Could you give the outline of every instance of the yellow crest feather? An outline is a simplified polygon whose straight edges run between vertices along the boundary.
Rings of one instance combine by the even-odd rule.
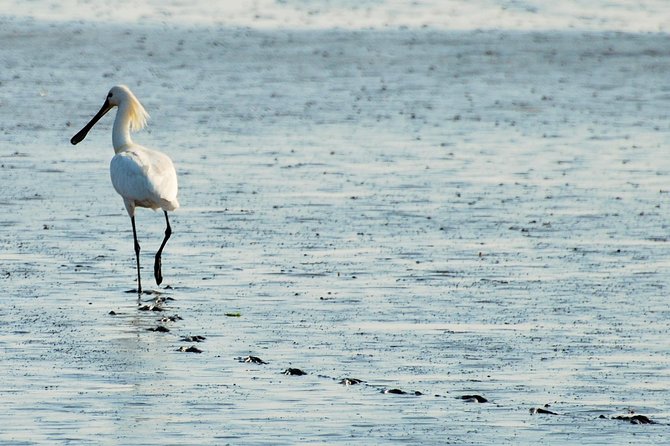
[[[142,129],[146,126],[149,115],[144,108],[137,98],[128,89],[129,95],[129,104],[128,108],[129,112],[129,117],[130,131],[135,132]]]

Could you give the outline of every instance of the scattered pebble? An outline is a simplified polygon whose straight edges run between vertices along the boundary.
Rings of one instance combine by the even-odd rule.
[[[382,393],[387,394],[408,395],[412,395],[419,396],[423,395],[423,393],[418,391],[411,392],[407,392],[397,388],[393,388],[395,389],[386,389],[382,391]]]
[[[158,305],[150,305],[146,304],[139,307],[138,308],[139,311],[165,311],[163,308]]]
[[[206,339],[204,336],[196,335],[192,335],[188,336],[185,336],[180,339],[181,342],[202,342]]]
[[[118,315],[117,314],[115,311],[111,310],[108,314],[112,316]]]
[[[395,394],[404,395],[408,393],[400,389],[395,388],[393,389],[386,389],[381,393],[388,394]]]
[[[627,415],[623,416],[616,416],[611,419],[617,420],[621,420],[630,422],[632,424],[658,424],[646,416],[642,415]],[[605,418],[602,414],[599,418]]]
[[[349,386],[350,385],[354,385],[364,383],[364,381],[360,379],[354,378],[345,378],[339,381],[341,382],[338,383]]]
[[[194,346],[186,347],[183,346],[181,347],[177,350],[181,352],[196,353],[201,353],[204,351]]]
[[[487,399],[479,395],[474,394],[476,395],[463,395],[457,398],[461,399],[466,402],[487,403],[488,401]]]
[[[295,376],[299,376],[306,375],[307,373],[297,368],[287,368],[283,373],[284,375]]]
[[[250,363],[262,365],[263,364],[268,364],[267,362],[258,357],[249,355],[243,358],[238,358],[239,361],[245,363]]]
[[[530,408],[529,411],[531,415],[537,414],[554,415],[559,415],[559,414],[550,410],[543,408]]]

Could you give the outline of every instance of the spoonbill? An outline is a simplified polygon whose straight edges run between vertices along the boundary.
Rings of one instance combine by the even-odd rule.
[[[142,292],[140,269],[140,251],[135,222],[135,208],[140,207],[163,210],[166,223],[165,236],[155,256],[154,269],[154,277],[158,286],[162,283],[161,260],[162,252],[172,232],[167,212],[175,210],[180,206],[177,198],[178,188],[177,175],[171,159],[163,153],[146,148],[133,142],[129,132],[139,130],[145,127],[149,116],[139,101],[127,86],[118,85],[111,88],[100,110],[70,141],[74,146],[82,141],[94,125],[108,112],[114,107],[118,107],[113,127],[112,140],[115,154],[110,163],[111,180],[114,188],[122,197],[132,225],[137,272],[137,291],[139,296]]]

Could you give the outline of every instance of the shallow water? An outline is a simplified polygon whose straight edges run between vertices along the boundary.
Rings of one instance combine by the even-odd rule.
[[[1,142],[0,149],[0,237],[1,331],[0,440],[13,444],[332,444],[401,442],[415,444],[658,444],[664,442],[670,417],[667,281],[668,128],[667,35],[593,32],[451,32],[431,30],[302,31],[3,21],[0,33]],[[133,294],[134,258],[129,220],[109,181],[111,117],[106,117],[76,149],[67,141],[98,110],[110,85],[128,83],[153,117],[149,127],[134,140],[169,153],[178,168],[182,208],[172,216],[174,234],[164,253],[166,312],[139,311]],[[137,216],[145,284],[151,284],[151,261],[164,233],[162,215],[142,210]],[[205,335],[201,354],[178,352],[186,335]],[[608,418],[633,410],[659,423],[636,425]],[[267,366],[243,363],[237,359],[252,354],[268,362]],[[529,410],[547,405],[559,415],[531,415]],[[468,403],[459,396],[482,394],[490,403]],[[338,384],[346,376],[366,381],[353,387]],[[306,371],[305,377],[281,374],[289,366]],[[381,393],[396,388],[421,396]],[[174,313],[183,320],[158,322]],[[148,331],[162,324],[168,333]]]

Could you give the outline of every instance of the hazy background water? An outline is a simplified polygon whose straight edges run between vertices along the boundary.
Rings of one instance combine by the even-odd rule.
[[[1,440],[10,444],[205,444],[386,443],[397,441],[415,444],[658,444],[665,441],[669,414],[667,251],[669,58],[666,13],[661,2],[564,2],[560,8],[545,2],[356,2],[258,2],[242,7],[224,4],[61,2],[0,2],[0,132],[0,256]],[[178,168],[182,209],[172,215],[174,234],[163,256],[169,302],[164,313],[138,311],[131,289],[135,272],[129,220],[109,181],[112,117],[106,117],[80,146],[72,147],[68,140],[98,110],[109,86],[128,83],[153,117],[147,130],[135,135],[136,142],[168,152]],[[138,220],[146,285],[151,283],[151,256],[162,238],[162,216],[141,210]],[[201,354],[178,353],[182,335],[206,335]],[[608,418],[633,411],[647,415],[661,424],[639,426]],[[456,399],[463,394],[483,394],[491,403],[475,404]],[[561,416],[531,415],[528,410],[546,404]],[[235,357],[259,355],[268,365],[241,364]],[[366,380],[365,385],[346,387],[337,382],[347,376]],[[423,392],[422,396],[381,394],[391,388]],[[290,366],[310,373],[302,377],[281,375]],[[159,318],[176,314],[184,320],[160,323]],[[170,328],[169,334],[147,331],[160,325]]]
[[[445,30],[481,29],[536,30],[578,30],[640,32],[667,32],[670,22],[666,1],[661,0],[646,0],[638,2],[607,0],[570,0],[559,2],[540,0],[475,0],[471,1],[441,0],[406,1],[402,0],[256,0],[245,2],[195,0],[190,2],[149,0],[139,4],[130,0],[107,2],[92,0],[35,1],[3,0],[0,4],[0,14],[10,17],[25,17],[50,21],[88,21],[100,23],[167,23],[181,25],[195,25],[250,26],[256,28],[358,29],[362,28],[433,27]]]

